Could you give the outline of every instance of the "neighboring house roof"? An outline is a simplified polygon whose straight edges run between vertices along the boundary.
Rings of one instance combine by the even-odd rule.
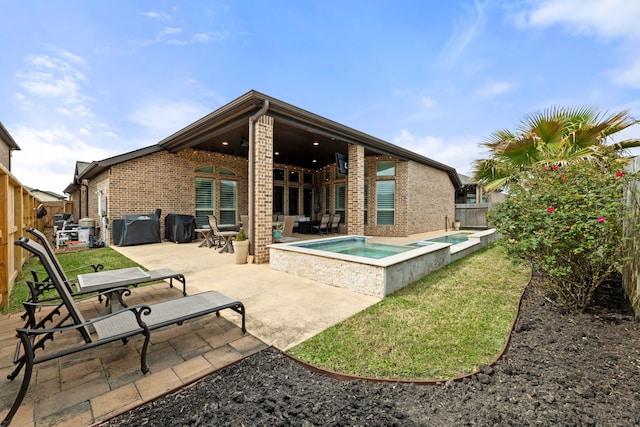
[[[26,188],[31,192],[37,195],[41,201],[44,201],[44,198],[39,196],[45,196],[49,200],[47,201],[60,200],[65,200],[66,196],[55,193],[51,191],[37,189],[26,187],[24,188]]]
[[[91,163],[87,162],[80,161],[76,161],[75,169],[72,182],[64,189],[64,193],[70,194],[77,190],[80,187],[82,179],[81,180],[80,176],[84,171]]]
[[[126,153],[108,158],[103,160],[91,162],[92,163],[86,165],[77,175],[78,183],[83,179],[91,179],[103,172],[105,170],[114,165],[145,156],[159,151],[163,151],[165,149],[156,144],[151,146],[136,150]]]
[[[0,123],[0,140],[1,140],[8,146],[10,150],[20,150],[20,147],[18,145],[1,122]]]
[[[471,177],[462,174],[458,174],[462,184],[464,185],[477,184],[477,183],[473,181]]]
[[[252,90],[164,139],[155,145],[100,161],[91,163],[79,176],[89,180],[112,165],[163,150],[174,153],[186,149],[199,149],[246,157],[248,152],[248,119],[268,103],[268,108],[265,114],[274,118],[274,148],[279,154],[273,162],[293,165],[313,169],[335,162],[335,154],[340,152],[346,154],[348,143],[363,146],[367,155],[374,154],[387,155],[403,160],[411,160],[446,172],[455,187],[459,188],[462,184],[455,169],[426,157],[294,106],[256,91]]]

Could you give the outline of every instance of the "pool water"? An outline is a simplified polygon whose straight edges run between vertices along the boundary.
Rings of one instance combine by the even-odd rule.
[[[468,241],[468,236],[464,234],[451,234],[453,235],[449,235],[430,239],[427,240],[431,242],[448,243],[455,244],[462,243]]]
[[[405,252],[414,248],[404,246],[400,246],[367,242],[365,238],[355,237],[350,239],[331,240],[325,241],[299,243],[294,245],[295,246],[311,249],[356,256],[374,259],[379,259]]]
[[[454,234],[445,236],[437,237],[426,240],[415,242],[407,245],[413,247],[420,247],[429,245],[433,243],[449,243],[454,245],[468,241],[468,236],[463,233]]]

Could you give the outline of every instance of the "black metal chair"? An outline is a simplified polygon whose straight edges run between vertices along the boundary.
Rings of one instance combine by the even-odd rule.
[[[124,309],[86,321],[71,294],[44,247],[33,241],[23,237],[14,243],[31,252],[39,258],[60,296],[61,301],[55,309],[62,317],[55,325],[46,327],[43,320],[29,327],[16,328],[19,339],[14,358],[15,370],[6,378],[13,380],[24,367],[23,380],[17,397],[0,426],[8,426],[27,393],[34,365],[79,352],[118,340],[126,344],[128,338],[140,334],[144,336],[140,360],[141,370],[145,375],[149,370],[146,361],[146,357],[151,331],[166,326],[174,324],[180,325],[187,320],[214,313],[218,316],[220,311],[229,308],[242,316],[242,331],[246,333],[244,305],[239,301],[231,299],[215,291],[210,291],[151,305],[140,305],[127,307],[122,300],[120,292],[116,292]],[[83,342],[78,345],[75,340],[66,341],[64,345],[45,353],[45,343],[61,333],[68,334],[79,333]],[[120,291],[125,294],[130,293],[129,289],[124,288]],[[25,306],[34,304],[26,301]]]

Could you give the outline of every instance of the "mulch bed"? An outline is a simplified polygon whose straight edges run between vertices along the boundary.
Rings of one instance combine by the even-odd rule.
[[[187,388],[122,415],[103,424],[111,426],[145,425],[236,426],[342,426],[346,425],[389,426],[473,425],[482,426],[560,425],[567,426],[640,426],[640,327],[618,283],[609,283],[600,289],[591,308],[586,313],[567,313],[557,308],[534,281],[527,288],[520,313],[506,353],[494,366],[482,366],[482,372],[460,382],[451,381],[441,386],[423,386],[395,383],[343,382],[307,370],[272,348],[252,356],[233,366],[217,372]]]

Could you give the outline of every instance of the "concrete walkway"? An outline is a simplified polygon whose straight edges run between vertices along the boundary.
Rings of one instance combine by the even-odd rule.
[[[166,243],[114,248],[148,269],[171,268],[184,274],[187,280],[187,293],[192,294],[212,289],[244,302],[247,315],[247,334],[243,334],[239,327],[240,316],[228,310],[219,319],[212,315],[153,332],[148,356],[151,373],[143,376],[139,368],[139,354],[142,338],[132,338],[127,345],[113,343],[36,365],[28,392],[11,425],[17,426],[87,425],[104,420],[173,391],[271,345],[285,350],[375,303],[378,299],[327,286],[272,270],[266,265],[236,265],[232,254],[220,254],[216,250],[198,246],[198,242],[184,244]],[[22,378],[22,373],[12,382],[5,378],[13,369],[12,363],[16,340],[15,329],[24,325],[19,313],[0,317],[0,419],[4,418],[17,394]],[[131,304],[150,304],[182,296],[178,290],[163,283],[134,289],[127,301]],[[102,308],[94,299],[81,304],[83,313],[87,319],[96,316]],[[66,338],[59,334],[53,343],[47,344],[47,351],[57,345],[64,345]]]
[[[198,242],[183,244],[165,242],[156,244],[113,248],[148,269],[169,268],[184,274],[187,280],[187,292],[191,294],[208,290],[214,290],[244,302],[247,314],[247,330],[266,344],[286,350],[377,302],[379,298],[355,293],[344,289],[323,285],[313,281],[270,269],[268,264],[235,264],[234,254],[220,253],[214,248],[198,247]]]

